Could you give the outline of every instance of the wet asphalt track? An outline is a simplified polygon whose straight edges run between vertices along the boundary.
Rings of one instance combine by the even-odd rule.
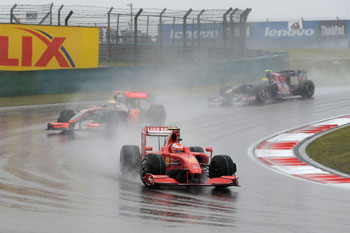
[[[210,188],[164,188],[156,190],[150,190],[144,187],[137,176],[124,176],[119,173],[118,155],[122,144],[139,143],[139,128],[125,129],[114,136],[79,133],[73,137],[43,130],[47,122],[55,120],[62,106],[31,108],[0,109],[0,232],[154,232],[274,232],[350,232],[350,196],[348,191],[292,178],[269,170],[252,160],[247,153],[249,146],[264,138],[281,131],[322,119],[343,114],[350,114],[350,87],[317,89],[314,98],[309,100],[292,99],[276,103],[268,103],[262,106],[237,104],[231,107],[208,107],[206,98],[201,97],[185,98],[170,97],[164,100],[168,113],[168,124],[180,126],[184,145],[197,146],[212,146],[215,154],[230,154],[237,164],[241,187],[218,190]]]

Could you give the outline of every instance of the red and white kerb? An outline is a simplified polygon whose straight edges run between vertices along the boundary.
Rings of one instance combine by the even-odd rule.
[[[291,176],[329,185],[350,189],[350,178],[337,175],[320,169],[308,164],[296,157],[294,150],[295,146],[305,139],[333,128],[345,125],[350,123],[350,115],[348,115],[322,121],[317,123],[302,127],[282,133],[266,140],[259,144],[254,150],[256,158],[273,170],[276,170]]]

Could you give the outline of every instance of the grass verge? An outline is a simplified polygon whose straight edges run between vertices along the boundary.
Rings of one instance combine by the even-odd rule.
[[[306,152],[310,158],[325,166],[336,170],[350,175],[350,126],[334,131],[323,136],[317,139],[308,145],[306,149]]]

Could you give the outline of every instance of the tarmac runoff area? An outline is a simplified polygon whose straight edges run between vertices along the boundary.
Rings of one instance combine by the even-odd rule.
[[[280,133],[264,140],[250,147],[249,154],[257,161],[264,165],[268,168],[277,172],[293,177],[321,184],[350,190],[350,176],[332,169],[324,166],[314,161],[306,154],[305,149],[308,144],[319,137],[333,130],[346,126],[350,124],[350,115],[346,115],[324,120]]]

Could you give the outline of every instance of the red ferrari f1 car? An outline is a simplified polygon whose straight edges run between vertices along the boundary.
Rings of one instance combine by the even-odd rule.
[[[76,113],[71,109],[66,109],[61,112],[56,122],[48,123],[47,129],[50,130],[73,131],[99,131],[104,130],[108,131],[115,130],[119,123],[135,124],[142,123],[154,125],[161,125],[165,122],[166,114],[164,106],[160,105],[152,105],[147,101],[149,96],[147,92],[126,92],[116,91],[112,100],[100,107],[93,107],[81,110]]]
[[[212,147],[205,148],[206,152],[210,152],[210,155],[204,152],[203,148],[198,146],[192,147],[187,147],[180,144],[181,140],[180,135],[180,129],[176,127],[145,126],[141,134],[141,152],[138,146],[134,145],[124,145],[121,150],[120,155],[120,169],[122,173],[139,170],[140,177],[143,183],[148,187],[161,186],[165,185],[186,186],[212,186],[219,187],[238,186],[238,177],[235,175],[236,171],[236,165],[228,155],[218,155],[212,156]],[[146,139],[150,140],[153,137],[158,143],[159,150],[155,150],[146,144]],[[161,141],[165,143],[160,147]]]
[[[313,82],[307,78],[307,72],[303,70],[286,70],[278,72],[273,72],[269,70],[266,72],[266,76],[262,80],[262,81],[255,85],[245,85],[247,84],[236,86],[237,87],[228,86],[221,88],[219,92],[219,96],[209,99],[210,101],[219,102],[223,105],[230,105],[234,102],[240,102],[255,101],[256,103],[263,104],[266,100],[270,99],[275,100],[284,98],[292,96],[301,96],[305,98],[310,98],[314,95],[315,87]]]

